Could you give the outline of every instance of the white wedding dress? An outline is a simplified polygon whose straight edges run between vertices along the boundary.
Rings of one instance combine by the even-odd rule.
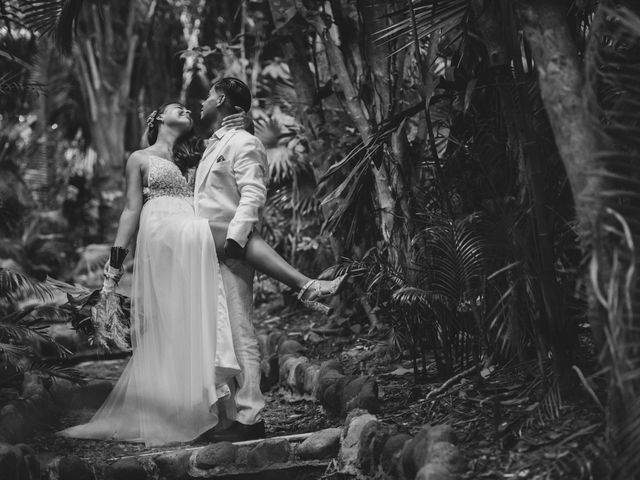
[[[207,219],[195,216],[193,205],[193,191],[175,164],[161,157],[150,157],[148,185],[145,189],[134,262],[131,315],[132,357],[108,398],[88,423],[63,430],[60,434],[67,437],[144,442],[148,446],[190,441],[217,424],[218,401],[231,394],[226,382],[240,372],[234,351],[225,295],[213,239]]]

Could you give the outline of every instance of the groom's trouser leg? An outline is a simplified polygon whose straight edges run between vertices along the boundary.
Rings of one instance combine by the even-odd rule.
[[[237,359],[242,371],[236,378],[238,383],[235,399],[237,414],[235,420],[241,423],[249,425],[262,420],[261,413],[265,405],[264,397],[260,389],[260,356],[258,342],[253,324],[253,286],[254,270],[246,263],[238,260],[228,259],[221,263],[221,272],[226,295],[235,352]]]

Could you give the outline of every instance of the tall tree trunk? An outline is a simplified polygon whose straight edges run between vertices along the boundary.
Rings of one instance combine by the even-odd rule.
[[[589,201],[590,194],[599,190],[599,180],[587,175],[593,164],[594,139],[582,93],[585,84],[583,66],[578,56],[578,52],[567,23],[563,3],[555,0],[518,0],[515,5],[538,72],[541,95],[554,135],[557,147],[566,170],[569,183],[571,187],[582,228],[588,229],[593,220],[593,209]]]
[[[345,98],[345,108],[356,128],[363,142],[368,145],[373,138],[377,125],[371,121],[371,114],[362,100],[359,89],[360,75],[353,77],[349,70],[361,71],[366,63],[362,57],[359,49],[357,31],[347,39],[340,36],[339,32],[331,30],[334,26],[330,23],[326,23],[326,18],[320,12],[308,9],[301,0],[269,0],[276,23],[281,29],[298,21],[304,22],[313,28],[323,43],[330,67],[338,82],[338,86]],[[379,207],[381,231],[385,240],[389,241],[393,230],[394,210],[394,203],[387,173],[383,167],[373,165],[373,170]],[[331,1],[333,17],[342,18],[341,1]],[[352,62],[352,69],[348,67],[344,52],[348,52]],[[335,42],[334,35],[338,36],[342,42],[340,46]],[[378,60],[369,59],[377,64]]]
[[[51,191],[55,184],[55,170],[54,166],[55,158],[51,153],[50,142],[50,131],[49,118],[48,99],[46,95],[39,95],[37,98],[38,112],[37,133],[39,148],[33,157],[29,162],[31,177],[30,186],[33,190],[33,197],[40,206],[45,209],[55,208],[50,203]],[[41,59],[38,65],[39,69],[38,73],[39,81],[44,85],[48,85],[50,78],[49,71],[50,63],[49,58],[52,53],[52,49],[47,45],[43,45],[43,49],[48,49],[49,51],[42,52]]]
[[[355,125],[364,144],[371,143],[374,133],[379,125],[375,121],[375,116],[365,105],[359,90],[359,77],[352,78],[343,52],[347,51],[355,59],[353,68],[356,72],[360,70],[360,66],[367,63],[357,56],[359,49],[354,45],[350,45],[345,38],[341,37],[342,43],[342,49],[337,45],[330,29],[319,16],[313,14],[307,14],[307,19],[311,21],[323,42],[328,60],[328,62],[337,78],[339,87],[345,98],[346,109]],[[389,243],[394,229],[394,218],[395,204],[387,170],[384,164],[385,160],[384,155],[377,165],[371,166],[375,182],[380,221],[380,229],[384,240]],[[388,105],[381,105],[380,96],[376,96],[378,111],[386,113],[389,109]],[[376,86],[382,91],[389,88],[388,81]],[[381,61],[377,58],[368,58],[372,65],[379,65]],[[380,49],[376,54],[384,57],[384,49]],[[332,2],[333,8],[339,9],[338,2]],[[335,10],[333,14],[340,17],[341,12]],[[376,83],[374,79],[369,85]],[[358,41],[357,37],[351,41]],[[390,98],[387,92],[386,98]]]
[[[189,2],[183,6],[180,18],[183,28],[183,34],[187,50],[192,50],[199,47],[200,26],[202,14],[205,4],[205,0],[198,0],[196,4]],[[187,91],[193,80],[194,74],[205,68],[202,57],[198,55],[190,55],[185,57],[183,65],[182,83],[180,94],[180,102],[187,106]]]
[[[98,185],[101,195],[101,233],[106,239],[112,237],[116,228],[118,215],[123,203],[125,152],[125,133],[129,108],[131,80],[139,36],[135,33],[136,13],[136,2],[129,2],[124,20],[119,18],[112,10],[113,5],[104,5],[101,13],[95,4],[88,9],[84,24],[84,33],[79,40],[74,52],[82,90],[88,109],[92,144],[98,155],[100,168],[98,172]],[[118,31],[119,27],[124,22],[123,32]],[[121,34],[125,38],[118,38]]]
[[[585,83],[584,67],[578,56],[578,52],[570,32],[562,5],[552,0],[520,0],[514,5],[523,27],[526,39],[530,47],[537,71],[542,100],[555,138],[555,142],[561,157],[573,195],[579,232],[585,252],[590,252],[590,240],[597,230],[597,219],[603,208],[597,197],[602,183],[600,178],[589,173],[597,169],[593,153],[596,146],[592,127],[583,94]],[[601,345],[604,340],[602,329],[592,321],[591,325],[597,345]]]
[[[628,108],[637,110],[640,94],[637,84],[639,59],[636,48],[626,48],[640,42],[638,9],[637,2],[606,1],[601,3],[591,27],[587,59],[589,83],[585,84],[585,76],[560,5],[552,0],[518,0],[517,7],[538,71],[542,96],[574,196],[583,248],[591,258],[587,279],[589,303],[589,318],[603,365],[609,380],[607,415],[612,451],[613,479],[640,479],[640,462],[637,443],[640,412],[638,372],[640,368],[638,302],[640,295],[637,248],[640,243],[640,225],[637,214],[637,158],[640,148],[637,132],[638,113],[616,112],[617,104],[607,104],[614,91]],[[616,22],[616,17],[628,19],[628,23]],[[625,5],[635,12],[635,16],[624,10]],[[615,49],[616,41],[624,48]]]

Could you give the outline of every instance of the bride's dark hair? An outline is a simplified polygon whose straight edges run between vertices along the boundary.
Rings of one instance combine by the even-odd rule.
[[[174,162],[184,174],[189,168],[197,166],[205,149],[204,140],[200,139],[193,133],[193,129],[190,128],[176,140],[173,149]],[[171,105],[183,105],[178,102],[167,102],[151,113],[146,120],[147,128],[146,137],[149,145],[153,145],[157,139],[160,126],[162,122],[158,117]]]
[[[180,169],[184,173],[191,168],[197,166],[205,150],[205,144],[204,139],[197,137],[191,130],[189,133],[179,139],[174,146],[173,150],[174,162]]]
[[[156,141],[158,136],[160,126],[162,122],[159,118],[165,111],[170,105],[182,105],[177,102],[168,102],[163,104],[158,108],[152,111],[146,120],[147,127],[146,136],[149,145],[153,145]]]

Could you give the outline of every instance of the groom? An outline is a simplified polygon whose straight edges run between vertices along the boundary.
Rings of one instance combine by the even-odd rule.
[[[216,245],[224,245],[224,251],[219,253],[221,272],[226,295],[235,352],[242,371],[236,378],[238,385],[229,385],[235,392],[235,402],[223,402],[220,406],[221,426],[228,426],[223,430],[214,429],[205,435],[207,441],[241,441],[265,437],[265,426],[261,414],[265,404],[260,388],[260,356],[257,338],[253,326],[253,283],[254,271],[244,260],[244,249],[252,231],[260,221],[266,198],[266,183],[268,168],[265,148],[259,139],[244,130],[231,130],[219,127],[224,116],[237,113],[236,106],[248,113],[251,106],[251,94],[248,86],[238,79],[228,77],[215,82],[202,106],[201,118],[216,129],[204,153],[196,174],[194,199],[196,214],[209,220]]]

